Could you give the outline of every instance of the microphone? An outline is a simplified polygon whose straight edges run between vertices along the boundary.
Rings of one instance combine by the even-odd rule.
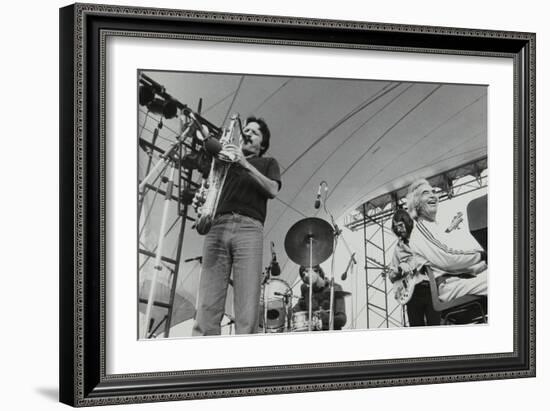
[[[342,274],[341,279],[343,281],[345,281],[347,278],[347,270]]]
[[[353,264],[357,264],[357,262],[355,258],[355,253],[353,253],[348,264],[344,273],[342,274],[341,279],[343,281],[345,281],[347,278],[348,271],[352,263]]]
[[[210,131],[207,125],[203,124],[203,122],[199,121],[196,114],[189,110],[187,114],[191,119],[196,130],[196,136],[199,140],[204,141],[206,141],[209,137]]]
[[[208,137],[204,142],[204,146],[206,151],[210,154],[214,156],[216,156],[222,150],[222,146],[220,142],[215,138],[213,137]]]
[[[281,274],[281,270],[279,265],[277,261],[272,261],[271,268],[271,274],[274,276],[278,276]]]
[[[315,201],[314,206],[315,209],[319,209],[321,204],[321,192],[322,182],[319,186]]]
[[[272,255],[271,268],[271,274],[274,276],[278,276],[281,274],[281,270],[279,265],[277,261],[276,254],[274,250],[274,244],[275,243],[271,242],[271,251]]]

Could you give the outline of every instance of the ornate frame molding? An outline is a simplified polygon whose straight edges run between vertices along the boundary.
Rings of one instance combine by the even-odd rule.
[[[84,4],[77,4],[60,10],[61,22],[60,38],[61,116],[60,148],[61,166],[60,182],[61,188],[60,350],[60,397],[62,402],[76,406],[83,406],[282,393],[530,377],[535,376],[535,35],[531,33],[497,31],[269,16]],[[515,201],[514,222],[514,351],[510,353],[338,363],[117,375],[105,375],[105,121],[105,59],[106,39],[110,36],[145,37],[338,48],[343,48],[512,58],[514,62],[514,176]],[[284,374],[281,379],[259,384],[254,377],[275,370]],[[146,30],[153,22],[165,28],[164,32]],[[223,388],[211,385],[212,377],[224,379]],[[412,364],[421,376],[414,376],[404,370]],[[335,35],[338,41],[326,41],[322,34]],[[119,27],[114,30],[112,22],[116,19]],[[99,111],[91,102],[99,102]]]

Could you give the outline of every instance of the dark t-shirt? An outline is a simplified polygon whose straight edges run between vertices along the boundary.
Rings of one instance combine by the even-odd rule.
[[[229,169],[217,208],[217,215],[233,212],[241,214],[258,220],[263,224],[266,217],[266,208],[268,196],[250,174],[242,167],[233,163]],[[246,160],[266,177],[279,183],[279,189],[281,186],[281,181],[279,165],[274,158],[264,157],[253,157]]]

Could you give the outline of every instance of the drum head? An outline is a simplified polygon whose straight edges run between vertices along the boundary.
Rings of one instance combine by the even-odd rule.
[[[259,323],[261,328],[264,328],[264,315],[266,318],[266,332],[282,332],[284,331],[290,303],[291,301],[292,291],[289,285],[284,280],[278,279],[270,279],[262,287],[260,303],[260,319]],[[265,300],[268,304],[264,304],[264,292],[265,294]],[[287,296],[288,303],[285,300],[285,296]]]

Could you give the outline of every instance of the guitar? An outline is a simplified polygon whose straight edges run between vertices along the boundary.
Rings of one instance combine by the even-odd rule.
[[[449,227],[446,228],[445,232],[448,233],[449,233],[456,229],[460,229],[460,225],[463,221],[463,214],[462,212],[458,212],[454,217],[449,226]]]
[[[414,292],[415,286],[423,280],[418,274],[417,270],[413,270],[411,273],[404,275],[401,267],[398,267],[398,275],[403,277],[396,280],[392,283],[392,289],[394,294],[394,298],[402,305],[406,305],[410,300]],[[385,273],[386,276],[389,271],[394,271],[389,268]]]

